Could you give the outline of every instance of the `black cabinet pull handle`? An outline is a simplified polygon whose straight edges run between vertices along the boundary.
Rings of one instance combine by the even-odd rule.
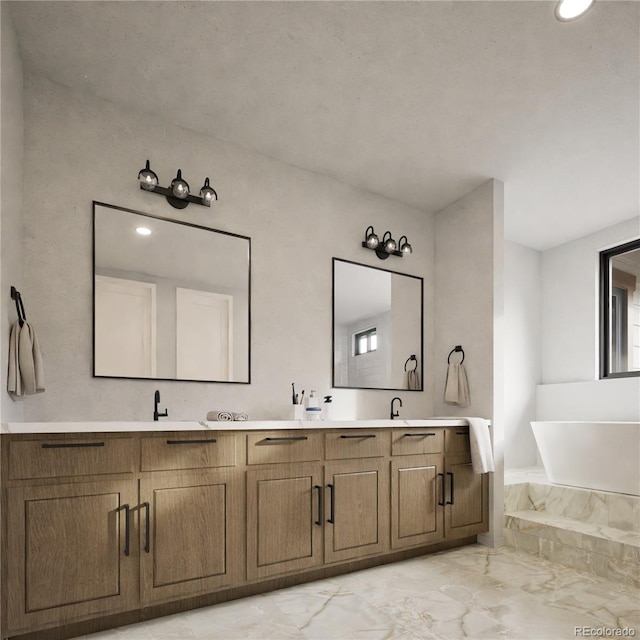
[[[341,440],[342,439],[365,439],[376,438],[376,434],[364,434],[360,435],[340,435]]]
[[[128,504],[125,504],[116,509],[117,512],[124,510],[125,512],[125,540],[124,555],[129,557],[130,553],[130,509]]]
[[[468,435],[468,431],[464,431],[462,432],[456,432],[456,436],[457,435],[465,436]]]
[[[454,474],[451,472],[447,472],[447,475],[450,476],[450,500],[447,501],[446,504],[451,505],[455,504],[454,503]]]
[[[150,502],[144,502],[141,506],[145,508],[145,544],[144,549],[146,553],[150,552]]]
[[[91,442],[89,443],[45,443],[41,445],[43,449],[70,448],[98,447],[104,447],[106,443],[102,442]]]
[[[438,501],[438,505],[441,506],[445,506],[445,477],[444,473],[438,473],[437,476],[441,478],[441,497]]]
[[[265,438],[265,441],[271,442],[298,441],[308,440],[308,436],[291,436],[289,437],[269,437]]]
[[[330,516],[328,522],[335,525],[335,493],[333,484],[328,484],[327,486],[330,491]]]
[[[317,520],[315,521],[315,525],[322,526],[323,514],[323,508],[322,499],[323,491],[322,486],[318,485],[313,486],[318,492],[318,505]]]
[[[423,437],[434,436],[437,434],[432,432],[428,432],[426,433],[406,433],[405,432],[404,437]]]
[[[215,439],[191,439],[189,440],[167,440],[166,443],[168,445],[193,444],[204,444],[215,443],[218,441]]]

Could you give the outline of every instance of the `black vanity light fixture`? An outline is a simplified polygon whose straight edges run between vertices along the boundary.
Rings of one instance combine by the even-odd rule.
[[[382,260],[387,259],[391,254],[402,258],[404,254],[412,253],[412,248],[408,241],[407,236],[403,235],[397,243],[393,238],[390,231],[386,231],[381,241],[375,232],[373,226],[369,226],[365,232],[365,239],[362,243],[362,247],[375,251],[377,256]]]
[[[138,177],[141,189],[161,195],[164,195],[171,206],[178,209],[183,209],[187,207],[189,203],[194,203],[210,207],[213,201],[217,201],[218,197],[216,192],[210,185],[208,176],[205,180],[204,184],[200,190],[199,197],[190,194],[190,188],[188,183],[182,177],[181,170],[179,169],[169,188],[159,186],[157,173],[150,169],[150,161],[148,159],[144,168],[139,172]]]

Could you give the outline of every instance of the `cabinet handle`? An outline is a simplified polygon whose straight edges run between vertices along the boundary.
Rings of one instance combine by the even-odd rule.
[[[117,512],[124,510],[125,512],[125,540],[124,555],[129,557],[130,553],[130,509],[128,504],[125,504],[116,509]]]
[[[456,432],[456,435],[464,436],[468,435],[468,431],[465,431],[461,432]]]
[[[318,492],[318,505],[317,520],[315,521],[315,525],[322,526],[323,513],[322,494],[323,496],[322,486],[318,485],[313,486]]]
[[[405,432],[404,437],[423,437],[434,436],[437,434],[432,432],[427,432],[429,433],[406,433]]]
[[[454,503],[454,474],[451,472],[447,472],[447,475],[450,476],[450,500],[447,501],[446,504],[451,505],[455,504]]]
[[[307,436],[291,436],[289,437],[268,437],[264,440],[270,442],[274,442],[278,441],[280,442],[289,441],[301,441],[309,439]]]
[[[376,434],[364,434],[360,435],[340,435],[341,440],[342,439],[363,439],[376,438]]]
[[[166,443],[168,445],[191,444],[204,444],[215,443],[218,441],[215,439],[192,439],[190,440],[167,440]]]
[[[150,502],[144,502],[141,506],[145,508],[145,542],[144,551],[149,554],[150,550]]]
[[[441,478],[441,499],[437,501],[439,506],[445,506],[444,495],[445,497],[445,477],[444,473],[438,473],[437,476]]]
[[[335,493],[333,484],[328,484],[327,486],[330,491],[330,516],[328,522],[335,525]]]
[[[44,449],[69,448],[99,447],[104,447],[106,443],[102,442],[91,442],[89,443],[45,443],[40,446]]]

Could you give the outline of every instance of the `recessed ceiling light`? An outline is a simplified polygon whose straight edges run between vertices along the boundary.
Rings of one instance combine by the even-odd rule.
[[[136,227],[136,232],[141,235],[146,236],[151,235],[152,231],[149,228],[145,227]]]
[[[595,2],[595,0],[559,0],[555,9],[555,17],[561,21],[571,21],[585,14],[592,6]]]

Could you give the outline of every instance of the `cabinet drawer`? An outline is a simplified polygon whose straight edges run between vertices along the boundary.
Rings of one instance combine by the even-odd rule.
[[[319,433],[304,433],[288,431],[281,432],[267,432],[247,434],[247,463],[251,465],[259,464],[316,461],[321,459],[322,447]]]
[[[34,441],[10,441],[9,446],[9,479],[26,479],[71,476],[85,476],[133,472],[136,456],[135,441],[131,438],[100,438],[93,435],[85,438],[40,440]]]
[[[389,454],[389,432],[376,430],[354,430],[350,429],[340,433],[331,433],[325,434],[325,440],[326,460],[332,460],[355,458],[381,457]]]
[[[392,435],[392,455],[410,455],[421,454],[440,453],[444,451],[444,430],[435,428],[421,427],[423,428],[411,428],[400,430],[395,430]]]
[[[165,434],[161,437],[142,437],[141,442],[141,471],[177,470],[232,466],[236,466],[236,435],[232,434],[195,432],[191,434],[169,435]]]
[[[447,428],[445,436],[445,452],[450,453],[470,453],[469,434],[469,427],[457,427],[455,428]]]

